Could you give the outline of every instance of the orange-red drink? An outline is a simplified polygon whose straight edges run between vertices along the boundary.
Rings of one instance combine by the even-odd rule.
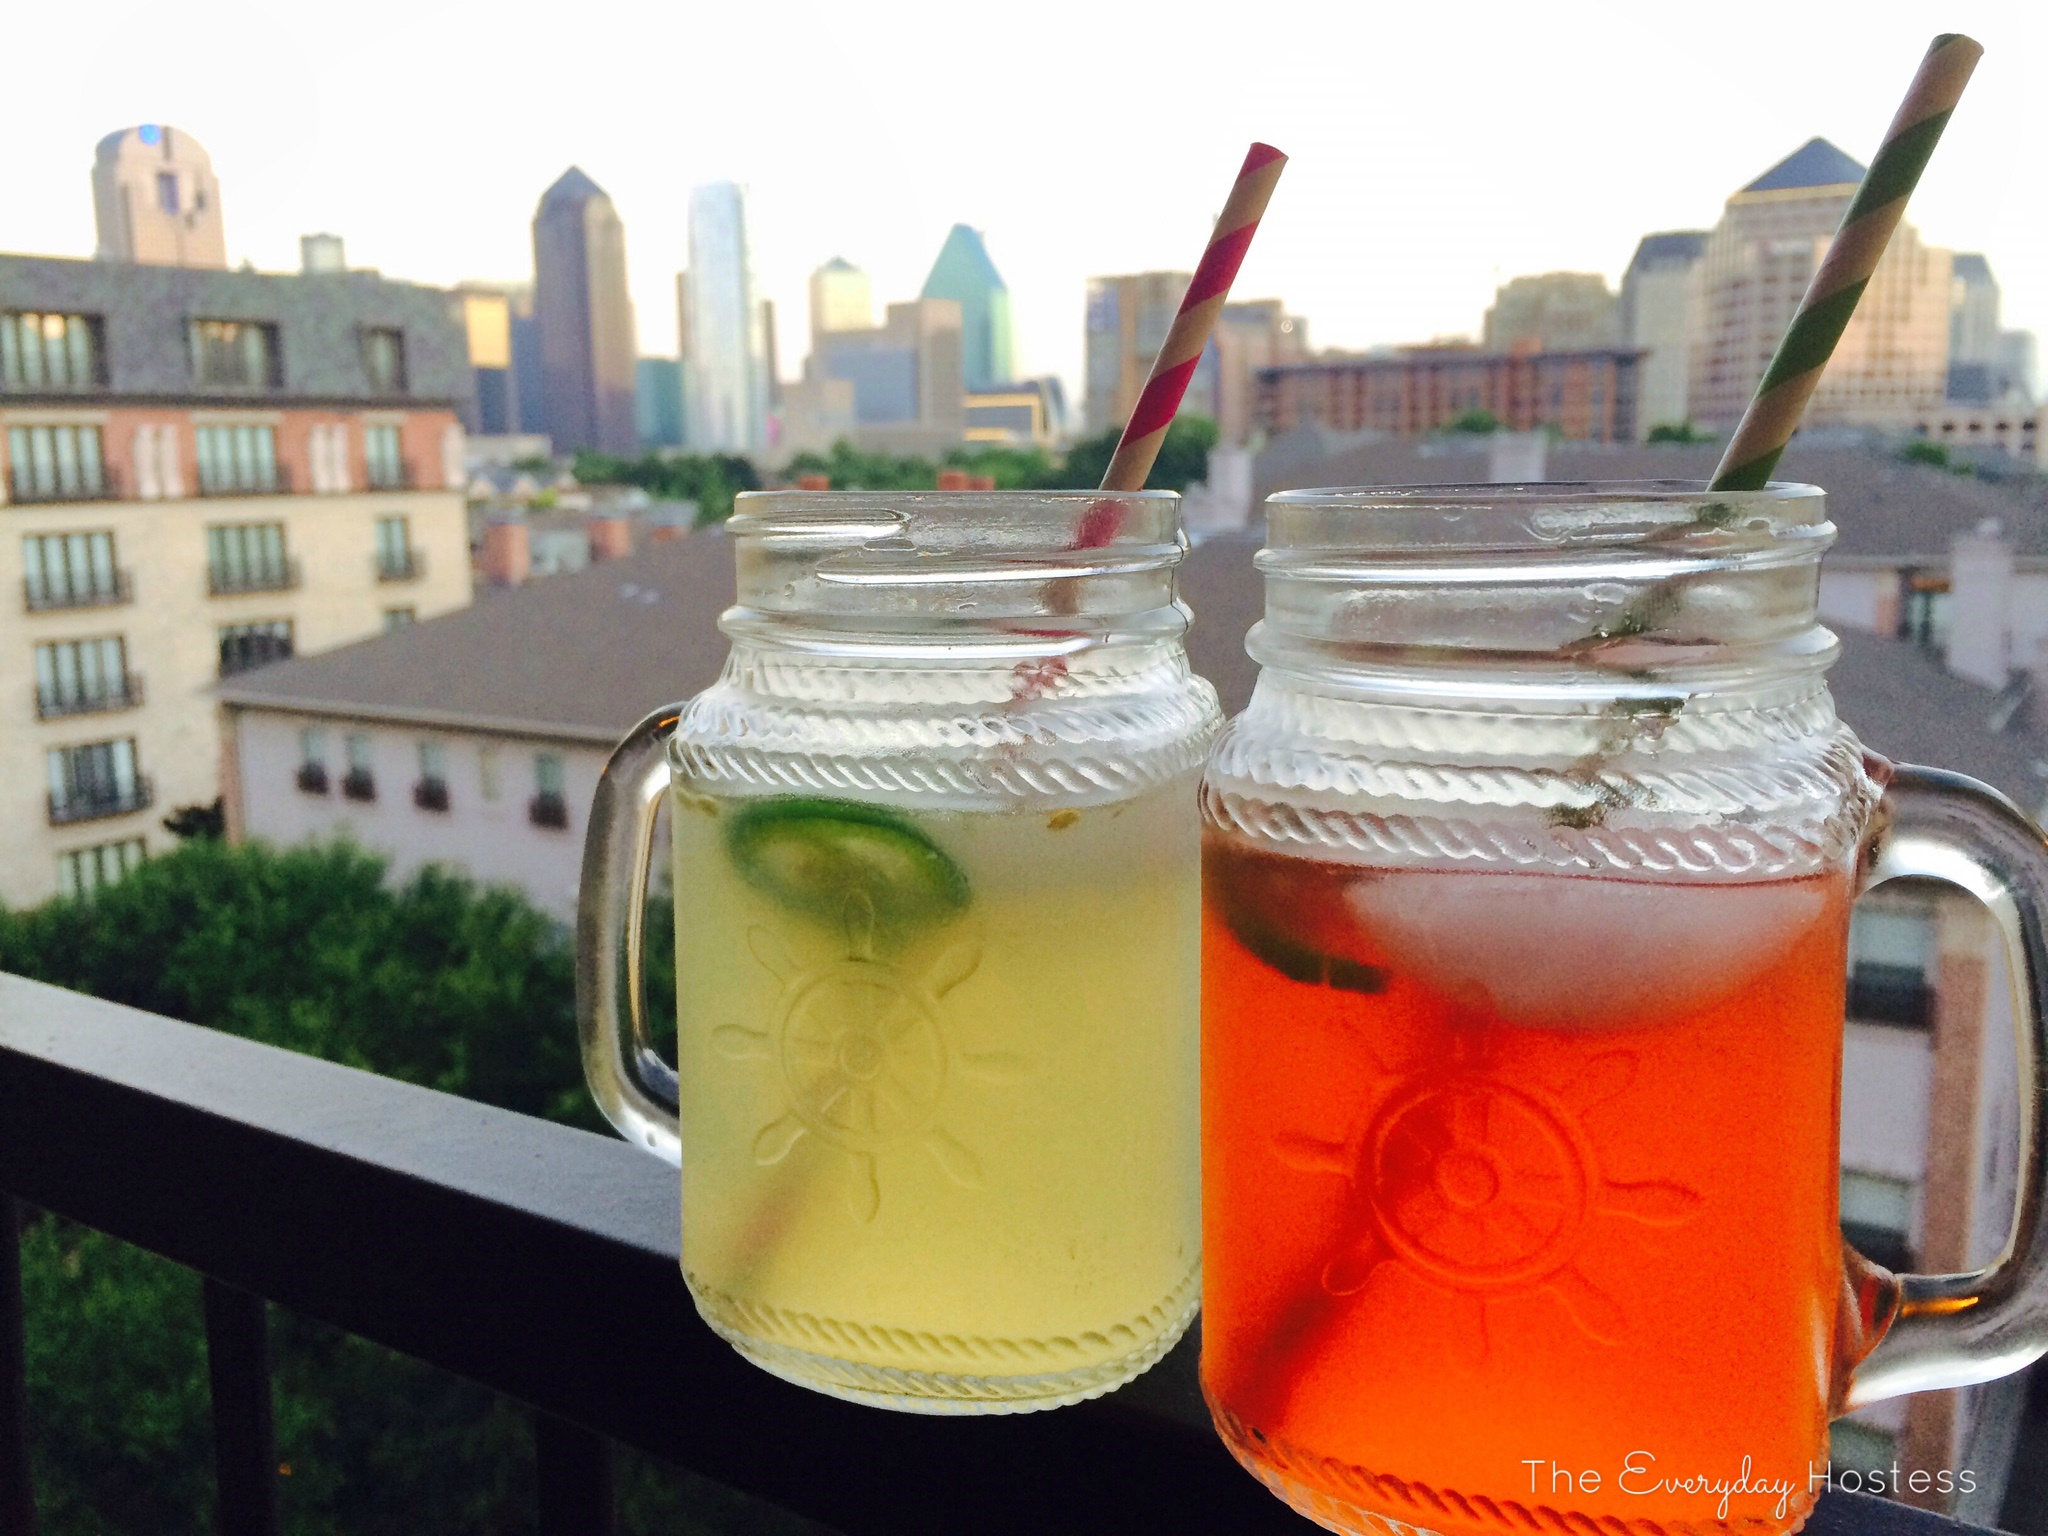
[[[1212,828],[1205,851],[1203,1090],[1205,1269],[1203,1383],[1221,1429],[1240,1458],[1295,1507],[1343,1530],[1417,1526],[1458,1536],[1537,1530],[1782,1532],[1801,1523],[1822,1483],[1842,1257],[1837,1221],[1838,1092],[1850,871],[1722,884],[1329,864],[1256,847]]]

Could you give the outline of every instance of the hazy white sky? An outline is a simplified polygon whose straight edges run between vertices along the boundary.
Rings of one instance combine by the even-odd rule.
[[[685,262],[687,188],[726,177],[751,185],[757,273],[778,310],[783,371],[795,373],[804,346],[806,274],[837,253],[870,270],[879,304],[913,296],[954,220],[979,226],[1013,293],[1023,371],[1079,376],[1086,276],[1192,264],[1247,142],[1263,137],[1293,157],[1237,286],[1239,297],[1279,296],[1308,319],[1314,344],[1356,346],[1473,332],[1497,282],[1520,273],[1573,268],[1619,276],[1642,232],[1712,224],[1727,194],[1817,133],[1867,160],[1933,32],[1967,30],[1988,53],[1908,213],[1931,242],[1987,253],[2006,294],[2006,323],[2048,332],[2048,5],[2036,0],[1956,0],[1943,8],[1876,0],[1729,0],[1716,4],[1240,0],[1237,5],[1050,1],[987,7],[915,0],[797,4],[360,0],[344,8],[190,0],[103,0],[92,6],[18,5],[8,15],[0,132],[11,146],[0,250],[90,255],[92,146],[105,131],[147,120],[177,125],[207,146],[221,181],[231,260],[294,270],[301,232],[343,233],[352,263],[428,283],[531,274],[530,217],[544,187],[574,162],[609,190],[624,220],[643,349],[674,353],[674,271]]]

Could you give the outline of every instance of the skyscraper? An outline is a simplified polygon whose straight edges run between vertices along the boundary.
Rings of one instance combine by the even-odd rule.
[[[1707,238],[1705,231],[1666,231],[1643,236],[1622,280],[1619,305],[1621,340],[1646,352],[1641,369],[1636,420],[1641,432],[1660,425],[1677,425],[1689,421],[1688,394],[1692,340],[1698,328],[1700,266]]]
[[[1730,197],[1702,255],[1699,330],[1690,361],[1689,407],[1694,423],[1725,432],[1738,421],[1864,175],[1864,167],[1825,139],[1815,138]],[[1888,424],[1942,401],[1947,380],[1952,252],[1923,244],[1913,224],[1901,222],[1886,248],[1811,400],[1807,424]]]
[[[1011,382],[1014,377],[1014,337],[1008,289],[989,256],[980,233],[964,224],[954,225],[920,293],[923,299],[949,299],[960,303],[962,318],[963,371],[967,390],[986,390]]]
[[[734,182],[717,182],[694,188],[689,209],[689,266],[682,283],[686,407],[689,414],[689,446],[700,451],[755,452],[766,446],[770,380],[763,312],[757,299],[746,226],[745,189]]]
[[[98,143],[92,175],[97,235],[96,258],[152,264],[223,269],[227,266],[219,191],[207,152],[190,136],[164,125],[146,124],[107,135]]]
[[[608,196],[582,170],[572,167],[544,194],[533,222],[535,261],[535,318],[539,335],[544,427],[558,452],[592,449],[630,455],[637,446],[635,419],[636,350],[634,321],[627,280],[623,226]]]
[[[809,282],[810,324],[813,351],[817,350],[819,337],[833,332],[870,329],[873,325],[872,295],[868,274],[844,258],[836,256],[812,272]]]

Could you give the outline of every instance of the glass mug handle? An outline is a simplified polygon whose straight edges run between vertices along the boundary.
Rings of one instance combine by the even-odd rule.
[[[2048,1106],[2048,849],[2042,830],[2001,794],[1965,776],[1924,768],[1889,765],[1872,758],[1871,771],[1886,785],[1877,829],[1867,848],[1865,887],[1898,877],[1919,877],[1958,887],[1985,906],[2003,939],[2012,992],[2019,1068],[2018,1189],[2012,1227],[2003,1253],[1986,1268],[1964,1273],[1887,1275],[1851,1251],[1847,1325],[1867,1339],[1882,1328],[1882,1337],[1853,1367],[1845,1391],[1837,1391],[1837,1412],[1907,1393],[1977,1384],[2020,1370],[2048,1350],[2048,1225],[2041,1220],[2044,1179],[2048,1170],[2042,1111]]]
[[[587,1083],[603,1115],[626,1139],[680,1165],[677,1072],[654,1050],[645,1015],[642,984],[646,896],[657,814],[670,781],[666,750],[679,718],[680,706],[670,705],[647,716],[616,746],[602,771],[592,803],[583,856],[577,923],[576,990],[581,1053]]]

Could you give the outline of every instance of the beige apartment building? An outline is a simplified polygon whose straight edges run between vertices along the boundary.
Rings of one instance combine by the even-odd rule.
[[[1689,403],[1693,422],[1723,432],[1738,422],[1863,176],[1864,167],[1825,140],[1815,139],[1731,197],[1707,241],[1700,268],[1699,332],[1691,349]],[[1952,252],[1924,244],[1912,224],[1899,225],[1826,369],[1805,418],[1809,426],[1857,424],[1891,426],[1944,400],[1950,325]]]
[[[354,273],[279,276],[0,255],[0,585],[17,594],[0,608],[0,903],[18,905],[90,890],[165,844],[160,818],[175,807],[210,804],[222,791],[216,681],[284,656],[323,649],[465,605],[471,597],[458,408],[469,392],[466,345],[446,294]]]
[[[1484,314],[1481,346],[1490,352],[1580,350],[1613,346],[1622,339],[1615,295],[1602,275],[1595,273],[1554,272],[1513,278],[1497,289],[1494,303]]]

